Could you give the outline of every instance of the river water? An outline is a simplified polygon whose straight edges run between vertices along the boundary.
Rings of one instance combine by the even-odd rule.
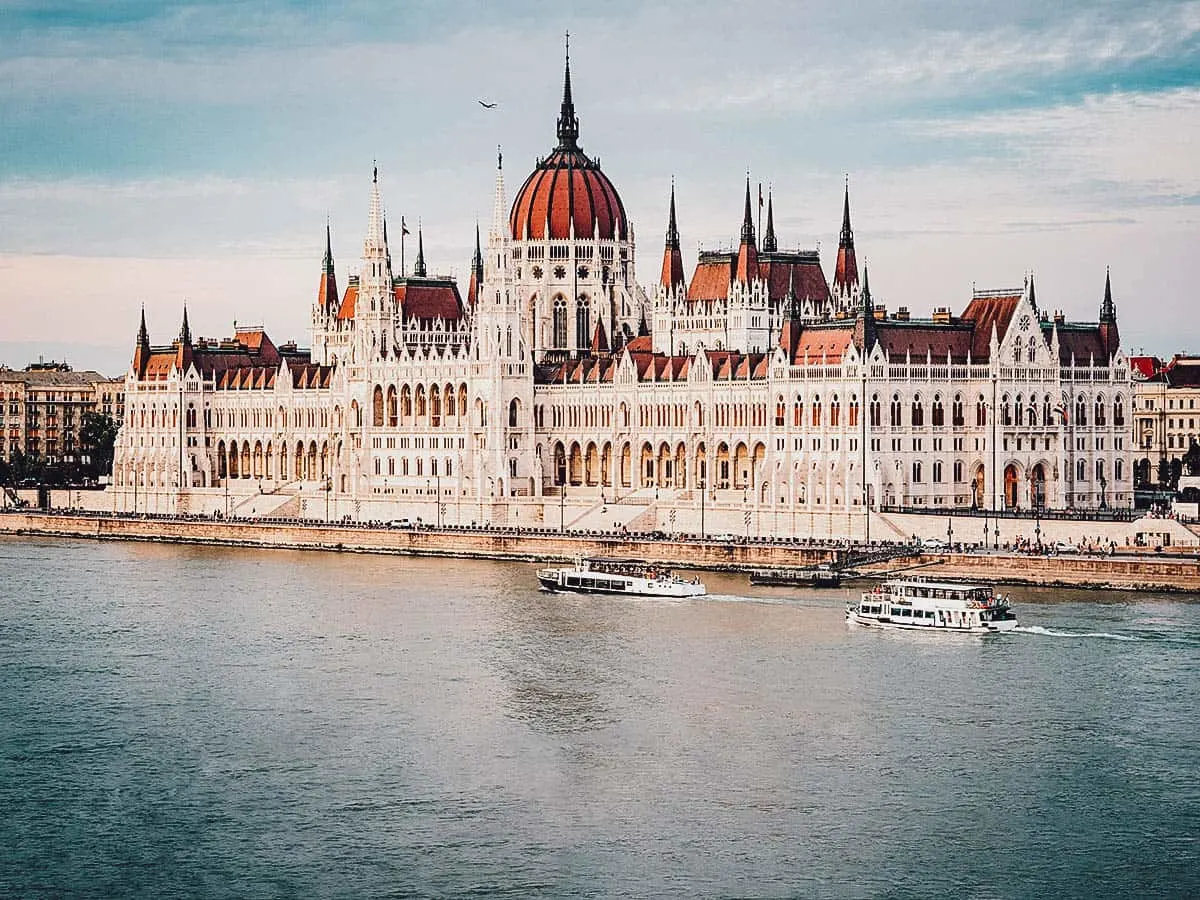
[[[705,576],[713,597],[670,603],[547,595],[537,592],[531,565],[117,543],[0,539],[0,895],[24,897],[393,897],[426,896],[1180,897],[1200,895],[1200,605],[1195,598],[1013,590],[1023,631],[987,638],[885,634],[847,628],[841,615],[847,593],[752,589],[735,576]]]

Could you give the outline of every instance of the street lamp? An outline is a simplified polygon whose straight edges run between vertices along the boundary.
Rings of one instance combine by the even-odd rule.
[[[947,535],[947,543],[948,549],[953,547],[953,536],[952,517],[948,518]]]
[[[1040,503],[1035,509],[1035,533],[1036,545],[1039,552],[1041,551],[1040,528]]]

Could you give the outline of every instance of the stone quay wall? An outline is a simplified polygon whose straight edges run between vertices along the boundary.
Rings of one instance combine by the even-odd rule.
[[[800,567],[833,560],[834,548],[709,542],[590,537],[576,534],[560,535],[496,531],[418,530],[331,525],[288,525],[254,522],[127,518],[12,512],[0,516],[0,533],[273,548],[423,555],[530,561],[569,561],[578,556],[649,562],[677,568],[740,571],[756,567]]]

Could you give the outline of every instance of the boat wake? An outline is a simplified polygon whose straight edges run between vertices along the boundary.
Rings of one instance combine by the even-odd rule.
[[[1076,632],[1053,629],[1035,625],[1033,626],[1017,626],[1013,631],[1045,636],[1071,638],[1091,638],[1130,642],[1138,642],[1144,638],[1132,635],[1107,632]]]

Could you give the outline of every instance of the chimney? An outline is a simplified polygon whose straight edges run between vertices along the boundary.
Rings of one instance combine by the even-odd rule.
[[[873,306],[872,314],[875,321],[885,321],[887,317],[886,306],[885,304],[877,304]]]
[[[909,321],[910,317],[909,310],[907,306],[901,306],[896,310],[895,319],[898,321]]]
[[[1065,323],[1065,315],[1062,310],[1057,310],[1054,314],[1054,323],[1057,325],[1061,325]]]
[[[949,307],[938,307],[934,309],[933,318],[935,324],[949,324],[951,321],[951,315]]]

